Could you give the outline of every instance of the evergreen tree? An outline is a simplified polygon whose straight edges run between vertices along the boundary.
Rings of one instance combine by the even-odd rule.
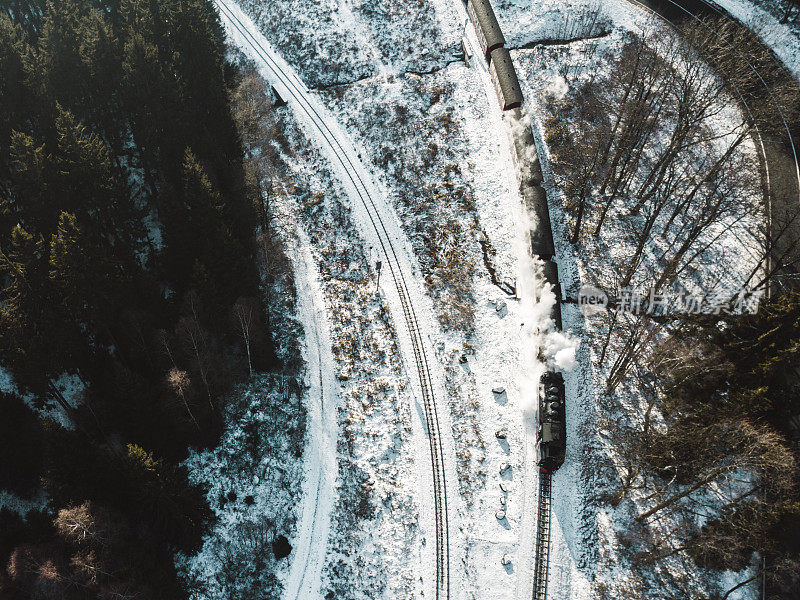
[[[21,227],[15,227],[11,236],[11,244],[8,251],[0,254],[0,272],[5,276],[8,283],[4,290],[3,305],[0,311],[0,332],[2,339],[0,350],[0,361],[11,368],[23,386],[44,392],[48,389],[51,381],[65,371],[76,372],[85,362],[86,350],[79,327],[60,310],[60,304],[53,299],[49,286],[46,247],[42,237],[27,232]]]
[[[27,89],[25,84],[24,57],[29,51],[21,26],[15,24],[4,14],[0,13],[0,107],[0,140],[9,140],[13,128],[28,127],[28,115],[25,107],[27,98]],[[7,145],[0,142],[0,190],[8,189],[3,184],[8,177],[9,159]]]
[[[51,236],[50,247],[50,265],[49,278],[53,285],[53,290],[61,300],[66,312],[78,323],[86,326],[91,329],[101,329],[113,314],[108,311],[117,304],[121,276],[118,266],[102,245],[97,243],[92,243],[79,227],[74,214],[62,212],[56,232]]]
[[[256,224],[250,187],[244,184],[243,152],[231,114],[223,31],[211,0],[7,0],[0,8],[0,326],[0,365],[9,370],[22,390],[34,392],[36,403],[50,397],[58,401],[76,429],[68,431],[49,421],[42,427],[42,482],[61,520],[113,512],[121,527],[137,534],[129,543],[105,546],[103,557],[93,556],[79,543],[52,530],[52,516],[36,538],[9,539],[12,568],[0,583],[0,595],[6,596],[8,580],[21,595],[50,593],[38,587],[30,560],[51,560],[57,577],[70,578],[69,595],[91,598],[130,594],[169,598],[181,597],[171,557],[175,549],[195,550],[210,517],[203,490],[189,484],[185,470],[176,466],[192,444],[215,443],[222,400],[229,385],[226,318],[236,297],[257,297],[259,281],[253,240]],[[82,404],[73,409],[53,383],[64,374],[78,374],[85,387]],[[98,569],[116,573],[113,577],[86,575]],[[150,243],[157,229],[163,244]],[[25,419],[16,415],[12,429]]]

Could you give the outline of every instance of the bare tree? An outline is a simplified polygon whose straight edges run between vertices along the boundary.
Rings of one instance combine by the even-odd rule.
[[[231,309],[231,315],[232,319],[237,326],[239,334],[243,341],[246,350],[249,374],[252,378],[253,371],[251,353],[251,345],[258,323],[258,317],[261,306],[259,300],[254,297],[239,297]]]
[[[191,387],[191,381],[187,372],[174,367],[168,371],[167,378],[167,383],[170,388],[181,400],[190,418],[199,432],[201,429],[197,420],[191,410],[187,396]]]
[[[735,495],[715,504],[724,508],[733,505],[745,497],[753,497],[758,492],[782,493],[791,487],[791,479],[788,474],[795,472],[795,464],[791,453],[782,445],[779,437],[768,428],[755,426],[743,420],[727,421],[677,430],[681,438],[690,435],[695,442],[695,453],[690,466],[693,475],[691,483],[663,497],[654,505],[636,517],[636,521],[643,521],[700,491],[708,491],[713,483],[717,490],[724,483],[736,480]],[[674,443],[680,443],[681,439],[676,439]]]
[[[222,358],[212,349],[212,341],[208,333],[201,324],[199,298],[196,293],[190,291],[185,297],[183,313],[176,327],[176,336],[192,370],[201,379],[212,417],[216,412],[216,406],[214,401],[216,372]]]
[[[105,547],[110,545],[113,534],[113,528],[110,515],[106,509],[94,505],[90,500],[80,505],[63,509],[59,511],[54,523],[56,530],[61,537],[77,544],[98,547]]]
[[[606,395],[611,394],[624,379],[633,362],[639,357],[643,349],[649,346],[652,341],[661,330],[662,325],[649,319],[646,315],[629,315],[623,333],[624,337],[616,350],[616,357],[609,371],[606,383]]]
[[[797,0],[782,0],[782,11],[780,21],[782,23],[787,23],[791,19],[795,18],[800,12],[800,2]]]

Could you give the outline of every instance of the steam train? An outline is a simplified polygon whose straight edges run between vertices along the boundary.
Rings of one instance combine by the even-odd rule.
[[[536,153],[534,136],[528,125],[513,133],[513,157],[520,181],[520,187],[528,212],[534,214],[538,227],[530,232],[531,253],[543,261],[543,277],[546,282],[552,284],[556,299],[550,315],[557,331],[562,329],[561,292],[548,204],[545,190],[541,186],[543,177]],[[523,101],[522,91],[502,32],[489,0],[466,0],[468,13],[477,33],[501,107],[505,111],[519,109]],[[565,399],[565,386],[562,374],[553,369],[542,374],[539,385],[536,433],[537,437],[537,463],[543,472],[551,473],[564,463],[566,446]]]
[[[554,370],[550,370],[542,374],[539,385],[537,423],[537,463],[542,471],[550,473],[559,468],[564,462],[566,449],[565,386],[562,374]],[[537,228],[530,232],[532,254],[543,261],[543,279],[552,285],[556,300],[551,308],[550,316],[556,329],[562,331],[562,315],[561,310],[562,298],[548,206],[545,191],[539,183],[523,186],[523,195],[530,211],[536,215]]]
[[[537,464],[543,472],[553,472],[563,464],[566,451],[565,404],[565,386],[562,374],[554,371],[548,371],[541,376],[539,387],[537,429]]]
[[[484,59],[488,62],[489,70],[502,110],[511,110],[521,106],[523,98],[520,84],[508,50],[505,46],[505,40],[489,0],[467,0],[467,10],[474,25],[484,54]]]

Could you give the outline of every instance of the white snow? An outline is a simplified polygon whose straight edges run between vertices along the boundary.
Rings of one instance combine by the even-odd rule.
[[[783,23],[770,11],[762,7],[766,3],[759,3],[752,0],[716,0],[707,3],[719,6],[758,35],[766,45],[770,47],[792,73],[796,79],[800,80],[800,28],[797,24]]]
[[[304,341],[303,355],[306,365],[306,384],[308,388],[306,400],[309,422],[306,446],[304,452],[304,478],[297,532],[292,540],[293,550],[290,570],[285,581],[284,599],[300,599],[314,597],[322,587],[321,577],[329,535],[331,517],[336,497],[336,441],[339,433],[336,418],[339,388],[331,348],[330,332],[325,314],[325,305],[308,238],[302,229],[294,227],[293,235],[286,238],[295,246],[290,250],[297,289],[297,315],[304,328]],[[288,211],[284,210],[282,216],[290,223]]]
[[[422,547],[420,542],[419,515],[413,496],[418,482],[411,432],[411,397],[396,349],[396,338],[385,304],[377,292],[373,272],[354,227],[344,193],[323,157],[308,144],[287,113],[284,117],[285,133],[292,148],[306,147],[302,153],[292,151],[283,156],[285,176],[295,183],[279,202],[293,215],[286,222],[303,224],[298,242],[308,243],[319,273],[325,300],[325,315],[330,329],[341,399],[338,414],[340,432],[337,447],[337,492],[323,568],[322,589],[308,591],[312,596],[345,593],[354,599],[407,597],[416,594],[422,583],[419,578]]]
[[[50,398],[44,398],[38,397],[31,393],[21,393],[13,375],[4,367],[0,366],[0,391],[20,395],[27,405],[38,415],[42,418],[52,420],[59,424],[66,429],[74,429],[74,425],[70,417],[59,404]],[[76,408],[83,402],[84,390],[83,384],[78,376],[63,373],[53,382],[56,388],[60,391],[67,403],[71,407]]]
[[[535,388],[543,368],[538,353],[567,373],[568,462],[553,478],[554,503],[549,597],[587,599],[597,592],[598,557],[614,534],[614,524],[594,501],[604,482],[592,465],[597,447],[594,376],[589,345],[576,343],[586,335],[583,317],[564,307],[565,335],[549,331],[547,314],[554,297],[540,282],[540,267],[528,255],[527,230],[531,227],[517,192],[507,133],[517,124],[502,116],[473,31],[460,0],[436,0],[409,10],[409,19],[423,18],[425,35],[409,41],[407,24],[368,13],[389,6],[282,0],[266,6],[243,0],[244,12],[228,0],[218,0],[230,38],[258,64],[261,73],[286,99],[303,132],[321,152],[286,157],[292,177],[307,177],[307,190],[287,193],[287,206],[294,202],[305,232],[298,237],[298,252],[307,267],[300,279],[317,282],[312,261],[318,271],[324,320],[311,304],[303,310],[303,324],[329,330],[340,393],[337,491],[315,476],[320,470],[326,426],[311,425],[300,524],[287,583],[287,598],[316,598],[326,590],[355,597],[433,597],[433,525],[429,452],[408,336],[387,265],[403,272],[423,330],[429,359],[435,357],[435,392],[447,443],[445,449],[450,506],[451,564],[454,598],[530,598],[538,477],[534,453]],[[643,30],[654,26],[653,18],[624,2],[496,0],[495,9],[511,46],[568,36],[606,36],[612,28]],[[361,337],[399,348],[412,388],[390,365],[373,374]],[[455,327],[446,328],[453,297],[439,266],[455,256],[464,296],[472,299]],[[441,52],[428,63],[420,60],[427,46],[454,50],[463,31],[474,56],[473,69],[458,63],[447,65]],[[485,235],[493,251],[491,262],[502,277],[516,280],[518,298],[510,298],[489,281],[477,239]],[[365,208],[380,214],[399,257],[388,262]],[[363,279],[378,259],[383,262],[380,299],[371,298]],[[363,499],[376,512],[345,518],[342,493]],[[561,254],[559,264],[567,281],[578,282],[580,266]],[[569,84],[563,76],[551,80],[551,91],[565,93]],[[463,190],[464,206],[452,207],[453,189]],[[388,390],[371,387],[361,380],[366,372]],[[315,94],[301,80],[313,85],[341,84]],[[244,33],[231,27],[231,14],[243,22]],[[606,578],[623,578],[625,569],[604,572]],[[438,231],[430,238],[426,221],[435,221]],[[446,183],[438,198],[429,188]],[[413,74],[408,71],[437,69],[433,73]],[[435,18],[439,32],[427,33]],[[244,13],[257,17],[260,30]],[[385,492],[386,505],[374,503]],[[431,154],[421,169],[419,157]],[[379,320],[368,328],[363,318]],[[494,518],[502,508],[506,519]]]
[[[549,593],[553,597],[588,598],[602,592],[621,594],[627,585],[632,592],[637,580],[616,542],[617,534],[630,517],[620,511],[609,511],[607,503],[600,498],[608,488],[603,464],[607,457],[598,429],[599,399],[602,393],[598,383],[603,378],[593,363],[597,358],[589,342],[579,346],[575,355],[576,367],[565,376],[567,391],[567,462],[553,477],[554,530],[551,554]],[[535,125],[534,134],[543,152],[542,165],[553,217],[560,276],[566,289],[576,291],[586,276],[586,267],[568,244],[564,210],[560,209],[564,194],[555,186],[545,143],[543,124],[547,114],[543,97],[548,94],[563,98],[570,84],[587,73],[597,73],[597,62],[617,48],[619,32],[627,30],[638,32],[652,30],[654,26],[650,16],[633,8],[628,3],[608,2],[601,8],[616,28],[603,39],[578,42],[568,45],[512,52]],[[737,277],[748,270],[747,249],[740,248],[747,235],[734,239],[722,239],[717,251],[725,255],[726,249],[741,258],[737,261],[711,261],[702,275],[712,279],[719,274],[711,270],[722,264],[732,267],[727,275]],[[586,319],[572,306],[563,306],[563,325],[586,340],[597,334],[591,318]],[[525,11],[540,14],[530,7],[500,0],[510,10],[501,16],[501,22],[524,33]],[[670,568],[692,580],[696,586],[713,586],[714,579],[692,565],[682,565],[676,571],[674,563]],[[562,24],[577,18],[568,14],[570,10],[591,8],[591,3],[583,2],[550,4],[542,9],[559,12]],[[537,35],[543,38],[556,38],[565,30],[563,25],[549,30],[544,25]],[[573,362],[555,345],[553,351],[557,362],[567,357],[567,366]],[[619,245],[610,240],[610,260],[618,259]],[[632,385],[625,387],[625,394],[635,398],[641,393]],[[605,267],[600,263],[591,266],[602,271]],[[627,418],[621,412],[616,418]]]
[[[0,509],[8,509],[15,512],[24,517],[30,510],[37,509],[44,509],[48,501],[48,495],[41,489],[31,498],[22,498],[7,490],[0,490]]]
[[[285,563],[278,563],[273,553],[272,542],[279,534],[291,539],[296,522],[295,499],[299,493],[302,478],[300,457],[304,446],[306,417],[299,398],[287,391],[288,382],[283,375],[256,375],[249,383],[238,386],[229,395],[224,413],[226,427],[218,446],[212,449],[192,452],[184,462],[189,472],[189,481],[207,486],[207,499],[216,516],[216,522],[211,532],[204,538],[201,550],[193,556],[177,555],[175,563],[184,579],[194,591],[192,598],[219,598],[250,594],[257,590],[268,595],[278,592],[280,585],[276,575]]]
[[[416,280],[419,270],[395,215],[359,158],[359,152],[315,96],[296,84],[297,77],[285,61],[278,56],[252,22],[236,5],[220,0],[217,4],[232,40],[254,60],[265,77],[294,108],[299,121],[312,139],[320,146],[350,196],[353,217],[361,236],[374,249],[390,242],[395,251],[383,256],[383,264],[404,277],[407,287],[404,291],[414,306],[422,336],[422,344],[427,347],[435,326],[429,301],[417,287]],[[399,291],[391,277],[383,277],[381,286],[396,324],[400,350],[407,368],[414,372],[410,335],[402,318]],[[423,415],[415,409],[413,424],[417,465],[429,464],[430,456]],[[453,557],[460,556],[458,517],[458,502],[456,497],[449,507],[450,552]],[[433,594],[434,579],[432,573],[435,562],[433,555],[435,543],[427,543],[425,566],[421,573],[428,594]],[[420,501],[421,526],[426,537],[433,536],[433,501]],[[446,396],[435,362],[431,361],[432,382],[436,398],[441,402]],[[460,595],[460,565],[457,559],[450,561],[451,576],[454,581],[455,596]],[[455,464],[452,442],[445,433],[443,447],[445,466]],[[431,480],[430,475],[419,478],[421,497],[429,497]],[[438,411],[442,432],[450,431],[449,417],[443,405]],[[454,472],[447,466],[445,475],[449,490],[457,489]],[[382,227],[376,230],[369,212],[380,217]],[[417,399],[422,397],[416,377],[412,381]],[[432,348],[428,347],[425,352],[433,358]],[[231,25],[231,19],[239,24],[239,28]]]

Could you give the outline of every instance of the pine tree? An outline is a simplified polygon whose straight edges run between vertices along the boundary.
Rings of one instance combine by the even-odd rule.
[[[107,311],[115,304],[112,300],[120,283],[119,271],[112,257],[108,256],[100,244],[92,243],[80,229],[74,214],[62,212],[59,221],[56,232],[51,236],[50,247],[50,265],[49,278],[53,286],[53,290],[65,308],[66,313],[72,316],[75,321],[87,326],[90,330],[103,327],[111,315]]]
[[[9,159],[7,146],[4,142],[9,139],[12,129],[19,129],[27,125],[28,115],[26,104],[27,88],[25,84],[24,57],[29,51],[21,26],[14,24],[5,14],[0,14],[0,104],[3,108],[0,112],[0,190],[3,189],[2,180],[8,177],[8,163]]]
[[[45,243],[41,236],[32,234],[18,226],[12,231],[10,247],[7,252],[0,253],[0,271],[8,280],[3,297],[4,301],[0,314],[0,333],[2,337],[0,348],[0,361],[11,368],[22,385],[44,393],[52,387],[52,380],[64,372],[75,372],[84,365],[87,351],[79,326],[63,312],[58,301],[54,299],[49,287],[48,266]]]
[[[53,157],[47,150],[44,144],[38,144],[30,135],[14,131],[11,137],[10,151],[11,169],[11,182],[14,192],[10,205],[20,222],[29,230],[41,233],[51,231],[54,224],[54,210],[58,203],[58,192],[57,175]]]
[[[37,62],[41,72],[42,92],[45,97],[52,102],[58,102],[67,107],[84,107],[89,99],[88,72],[81,59],[80,42],[83,32],[82,21],[86,14],[86,4],[70,0],[61,0],[49,3],[38,45]]]
[[[88,118],[93,117],[103,138],[113,149],[112,156],[116,158],[122,154],[127,143],[126,139],[128,131],[124,120],[120,119],[119,98],[122,59],[118,41],[112,30],[111,24],[96,10],[92,10],[83,23],[80,49],[80,57],[87,71],[89,92],[88,105],[81,113]]]

